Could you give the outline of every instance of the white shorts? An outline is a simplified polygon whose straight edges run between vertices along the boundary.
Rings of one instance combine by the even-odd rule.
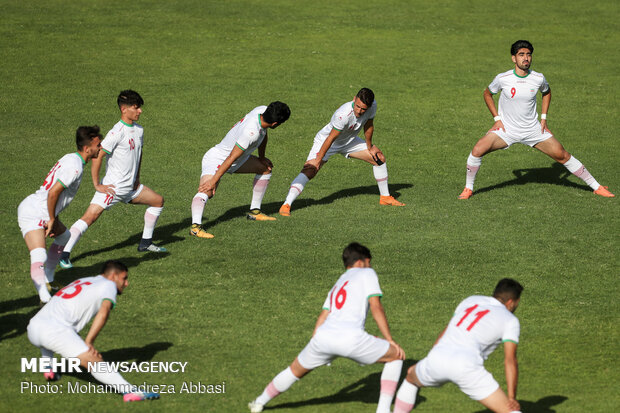
[[[202,170],[201,177],[205,175],[214,175],[224,161],[230,154],[222,151],[215,147],[213,147],[208,151],[204,154],[202,161]],[[235,161],[227,171],[227,173],[233,174],[235,171],[248,160],[251,155],[250,153],[243,155]]]
[[[95,204],[100,206],[106,210],[115,204],[119,202],[128,203],[134,199],[142,192],[145,185],[141,184],[136,190],[132,190],[128,192],[120,193],[122,194],[116,193],[113,195],[105,194],[107,193],[96,192],[92,199],[90,203]]]
[[[446,382],[451,382],[455,384],[467,395],[472,399],[478,401],[486,398],[498,389],[499,385],[488,371],[484,368],[482,360],[479,356],[466,352],[440,348],[433,348],[426,357],[418,362],[415,369],[416,374],[421,384],[428,387],[433,387],[440,386]]]
[[[371,364],[375,363],[386,354],[389,349],[390,345],[388,341],[371,335],[362,330],[339,330],[319,329],[315,335],[306,346],[299,354],[297,358],[302,367],[310,370],[326,364],[330,362],[337,357],[343,357],[351,359],[361,364]]]
[[[333,144],[322,159],[323,161],[327,162],[332,155],[339,153],[348,158],[350,154],[368,149],[365,141],[358,137],[354,137],[344,144],[340,145]],[[323,144],[326,139],[315,139],[313,146],[310,151],[306,161],[315,159]]]
[[[39,207],[37,207],[35,202],[29,196],[20,203],[17,210],[18,216],[18,224],[24,237],[29,232],[34,230],[43,229],[49,219],[49,217],[46,210],[43,210]]]
[[[519,143],[533,147],[537,144],[553,137],[553,134],[548,131],[542,132],[539,126],[534,129],[527,130],[519,129],[506,128],[506,131],[500,130],[491,131],[496,134],[508,145],[505,149],[506,149],[515,143]]]
[[[83,339],[71,328],[53,320],[35,317],[31,319],[27,328],[28,338],[32,344],[37,347],[49,350],[59,354],[63,357],[67,358],[76,357],[89,349]]]

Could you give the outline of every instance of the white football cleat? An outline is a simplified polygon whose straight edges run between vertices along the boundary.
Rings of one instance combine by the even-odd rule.
[[[251,413],[259,413],[263,411],[264,405],[259,403],[255,400],[247,404],[249,408]]]

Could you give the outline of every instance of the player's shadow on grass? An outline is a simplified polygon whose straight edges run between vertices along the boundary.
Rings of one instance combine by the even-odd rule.
[[[55,280],[62,285],[66,285],[79,278],[94,276],[100,274],[105,261],[103,260],[89,266],[79,267],[75,266],[69,269],[63,270],[58,270],[55,275]],[[162,257],[162,253],[146,253],[147,254],[136,257],[115,257],[114,259],[123,263],[130,269],[146,261],[155,260]],[[81,257],[91,255],[89,252],[80,256]],[[71,259],[73,264],[75,264],[75,260]],[[170,255],[167,253],[163,253],[165,255]],[[131,278],[131,270],[129,274]]]
[[[7,314],[0,317],[0,342],[4,340],[15,338],[25,333],[30,319],[37,313],[39,309],[38,306],[27,313]],[[7,309],[2,312],[9,311],[8,308],[11,302],[20,301],[24,301],[28,307],[38,305],[40,296],[36,295],[31,297],[19,299],[1,303],[0,306],[5,307],[7,304]],[[12,308],[14,309],[21,308],[20,306]]]
[[[523,412],[542,413],[556,413],[556,410],[550,408],[557,405],[562,403],[569,398],[558,395],[553,396],[547,396],[542,398],[535,402],[527,401],[523,400],[519,400],[520,405]],[[475,412],[476,413],[488,413],[492,411],[486,409]]]
[[[271,406],[265,406],[265,410],[287,408],[296,408],[317,405],[346,403],[351,402],[360,402],[368,404],[377,404],[379,398],[380,388],[381,372],[376,372],[365,377],[352,384],[348,385],[332,395],[294,402],[283,403]],[[403,365],[400,381],[403,380],[409,367],[417,362],[417,360],[406,359]],[[416,402],[416,406],[426,401],[426,397],[418,395]],[[304,386],[303,379],[295,386]]]
[[[558,185],[575,188],[587,191],[592,191],[589,186],[572,182],[567,178],[572,175],[561,163],[554,163],[551,167],[543,168],[518,169],[512,171],[516,178],[501,183],[476,190],[474,194],[478,194],[515,185],[524,185],[532,183],[542,183]]]

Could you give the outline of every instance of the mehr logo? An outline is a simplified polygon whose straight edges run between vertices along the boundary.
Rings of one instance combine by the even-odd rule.
[[[52,372],[69,373],[76,372],[81,373],[79,358],[62,358],[58,359],[52,358],[21,358],[21,372],[23,373],[27,372],[40,373],[52,371]]]

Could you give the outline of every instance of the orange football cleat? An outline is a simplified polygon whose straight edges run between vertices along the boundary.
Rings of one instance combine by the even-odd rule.
[[[594,194],[602,196],[612,198],[610,197],[615,197],[615,195],[609,191],[607,186],[604,186],[600,185],[598,189],[594,191]]]
[[[291,215],[291,206],[288,204],[283,204],[280,209],[278,213],[282,216],[287,216],[287,217]]]
[[[405,204],[397,200],[392,196],[380,196],[380,205],[402,206],[405,206]]]
[[[464,188],[464,189],[460,195],[459,194],[458,199],[468,199],[473,195],[473,191],[472,190],[468,188]]]

